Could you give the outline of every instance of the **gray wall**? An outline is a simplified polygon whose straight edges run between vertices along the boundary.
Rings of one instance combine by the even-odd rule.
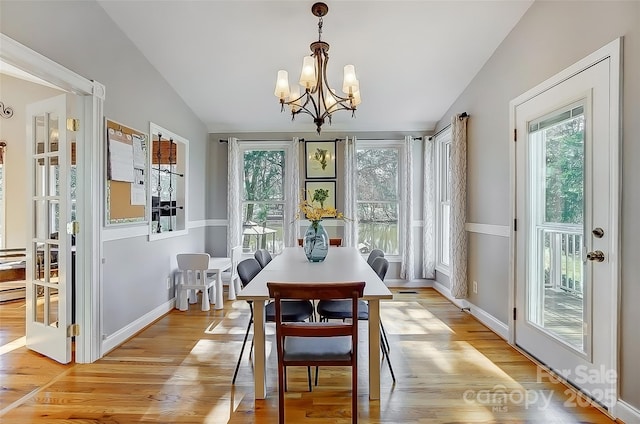
[[[640,372],[636,366],[640,353],[640,333],[636,324],[640,321],[640,309],[636,304],[640,296],[640,263],[637,259],[640,248],[640,198],[636,182],[640,180],[640,144],[639,139],[640,130],[640,1],[612,2],[536,1],[439,123],[438,128],[445,127],[454,113],[467,111],[471,117],[468,122],[468,222],[509,226],[509,101],[620,36],[624,36],[622,221],[621,282],[620,375],[621,399],[640,409]],[[508,238],[471,233],[469,243],[469,281],[478,280],[479,295],[470,294],[470,301],[506,323],[508,315]]]
[[[88,79],[95,80],[106,86],[105,117],[147,133],[151,121],[189,140],[190,158],[189,181],[189,221],[205,220],[205,178],[207,143],[207,129],[168,84],[124,35],[98,4],[92,1],[1,1],[0,6],[0,27],[6,35]],[[204,228],[190,230],[189,235],[160,241],[148,242],[146,236],[104,242],[104,258],[102,287],[103,333],[109,336],[163,304],[174,296],[166,287],[166,279],[175,263],[175,253],[187,251],[202,251],[204,247]]]

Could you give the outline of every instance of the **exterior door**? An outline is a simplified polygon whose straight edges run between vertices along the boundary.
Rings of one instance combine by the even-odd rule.
[[[27,127],[28,187],[29,192],[26,289],[26,346],[61,363],[71,362],[71,338],[67,335],[71,317],[72,306],[71,263],[71,243],[66,231],[66,223],[70,221],[71,204],[70,195],[71,142],[67,128],[67,94],[62,95],[28,105],[26,119]]]
[[[617,290],[616,265],[617,245],[617,188],[618,156],[612,111],[611,57],[606,57],[527,99],[514,105],[514,122],[517,133],[516,149],[516,187],[515,276],[516,280],[515,343],[600,404],[611,407],[616,401],[616,366]]]

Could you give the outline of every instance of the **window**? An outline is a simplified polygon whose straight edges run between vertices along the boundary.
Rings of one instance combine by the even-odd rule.
[[[285,175],[286,155],[286,149],[274,147],[268,148],[255,148],[255,146],[245,146],[243,150],[242,225],[242,243],[244,252],[253,252],[258,249],[266,249],[270,252],[276,254],[280,253],[284,246]]]
[[[450,261],[449,254],[450,239],[449,234],[450,200],[450,158],[451,136],[451,130],[449,129],[437,136],[435,140],[436,154],[436,223],[436,268],[441,272],[448,274]]]
[[[400,248],[399,219],[401,206],[400,201],[400,186],[399,179],[401,143],[389,142],[383,143],[368,143],[359,141],[356,150],[356,164],[357,170],[356,195],[358,226],[358,248],[363,253],[367,253],[374,249],[382,249],[386,255],[400,255]]]

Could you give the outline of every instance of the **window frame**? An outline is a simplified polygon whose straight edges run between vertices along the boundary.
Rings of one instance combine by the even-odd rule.
[[[443,225],[443,214],[442,209],[444,205],[450,206],[450,192],[451,186],[444,186],[450,183],[449,179],[450,171],[450,157],[445,156],[450,153],[452,137],[451,127],[448,127],[434,138],[436,154],[435,197],[436,209],[435,214],[436,244],[435,248],[436,258],[436,262],[435,267],[436,271],[448,276],[450,275],[450,265],[442,262],[445,244],[444,239],[447,238],[447,247],[450,242],[449,225]]]
[[[283,225],[282,242],[283,248],[286,247],[287,234],[288,228],[287,222],[293,221],[295,217],[289,217],[287,213],[288,209],[287,204],[292,200],[287,197],[288,190],[285,188],[293,183],[293,177],[286,172],[290,167],[290,162],[292,158],[291,140],[251,142],[239,140],[238,144],[240,160],[240,167],[239,171],[241,176],[244,176],[245,163],[244,156],[247,151],[284,151],[284,170],[283,201],[247,201],[244,197],[244,188],[241,181],[240,208],[239,215],[244,218],[244,208],[247,203],[260,204],[271,204],[273,205],[282,204],[283,210]],[[243,241],[243,235],[241,232],[239,240]],[[253,255],[254,251],[248,252],[242,252],[246,254],[249,253]],[[275,255],[279,253],[270,252]]]
[[[358,139],[355,146],[356,156],[356,173],[357,171],[357,151],[367,149],[395,149],[398,153],[397,195],[398,215],[398,254],[387,254],[385,251],[385,256],[389,261],[394,262],[400,261],[404,253],[405,237],[405,231],[411,231],[410,227],[403,230],[406,207],[406,195],[404,197],[406,180],[405,175],[407,168],[404,164],[403,159],[405,156],[406,143],[402,140],[362,140]],[[360,201],[356,194],[355,205],[355,210],[357,214],[359,203],[391,203],[386,201]],[[355,216],[354,218],[358,226],[361,225]],[[357,180],[352,183],[357,185]],[[363,254],[364,258],[369,254]]]

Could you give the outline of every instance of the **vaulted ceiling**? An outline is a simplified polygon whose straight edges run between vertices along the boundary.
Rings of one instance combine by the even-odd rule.
[[[290,84],[297,83],[303,56],[310,54],[309,45],[318,38],[317,19],[311,12],[312,1],[228,1],[206,0],[195,1],[99,0],[101,5],[119,27],[205,124],[210,132],[269,132],[314,131],[310,116],[300,115],[294,123],[287,112],[281,114],[278,100],[273,94],[277,70],[288,69]],[[398,1],[354,1],[337,0],[327,2],[330,11],[324,18],[322,39],[330,44],[328,74],[330,84],[340,91],[344,64],[354,64],[360,81],[362,101],[353,120],[348,112],[335,113],[331,128],[326,124],[322,131],[429,131],[438,122],[530,6],[533,1]]]

